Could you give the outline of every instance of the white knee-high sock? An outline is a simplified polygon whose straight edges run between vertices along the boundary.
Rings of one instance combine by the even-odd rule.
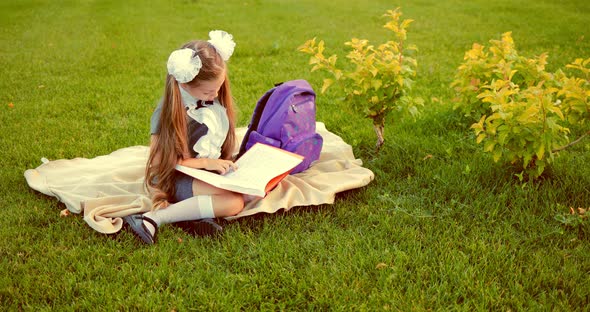
[[[155,221],[158,226],[171,223],[183,221],[188,221],[215,217],[213,207],[212,199],[211,195],[198,195],[170,205],[169,207],[145,213],[144,215]],[[144,223],[153,235],[155,229],[151,223],[144,221]]]

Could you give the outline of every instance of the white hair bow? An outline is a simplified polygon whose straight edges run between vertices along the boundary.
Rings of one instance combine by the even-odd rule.
[[[189,48],[185,48],[173,51],[169,57],[167,64],[168,73],[174,77],[179,83],[187,83],[193,80],[199,72],[202,66],[202,63],[199,56],[197,55],[195,51]]]
[[[183,48],[172,52],[169,57],[167,64],[168,73],[174,77],[179,83],[187,83],[193,80],[199,72],[202,66],[202,61],[196,52],[189,48]],[[221,30],[214,30],[209,32],[210,40],[207,41],[212,45],[222,58],[225,61],[229,60],[234,51],[236,45],[231,34]]]
[[[236,44],[233,40],[233,36],[225,31],[219,30],[214,30],[209,32],[210,40],[207,41],[212,44],[220,55],[224,61],[228,61],[234,51]]]

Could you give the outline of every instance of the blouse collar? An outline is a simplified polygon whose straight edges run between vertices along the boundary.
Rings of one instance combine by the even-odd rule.
[[[186,90],[183,87],[179,86],[182,101],[185,108],[196,107],[200,107],[209,105],[214,104],[214,101],[203,101],[195,97],[194,97]]]
[[[184,106],[187,107],[192,106],[196,106],[199,99],[198,99],[194,97],[187,91],[183,88],[184,87],[179,86],[182,101]]]

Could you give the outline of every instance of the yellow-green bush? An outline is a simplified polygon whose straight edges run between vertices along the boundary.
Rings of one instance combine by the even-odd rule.
[[[410,55],[418,49],[413,45],[406,44],[407,28],[413,20],[409,19],[401,20],[401,12],[399,8],[394,10],[388,10],[385,16],[390,20],[383,26],[392,31],[394,35],[392,39],[376,46],[369,44],[369,40],[354,38],[344,44],[352,49],[346,56],[350,66],[344,68],[337,66],[338,55],[333,54],[328,57],[324,56],[325,46],[323,39],[316,43],[316,38],[310,39],[299,47],[299,51],[312,55],[308,64],[313,65],[310,71],[323,70],[331,74],[332,78],[325,78],[321,91],[323,93],[336,82],[341,86],[346,98],[354,103],[356,108],[361,111],[368,118],[372,119],[377,139],[377,151],[384,142],[385,117],[393,110],[404,110],[415,116],[418,111],[417,106],[423,105],[422,99],[409,97],[416,73],[417,61]]]
[[[547,57],[546,53],[534,58],[528,58],[518,55],[510,32],[503,33],[502,40],[491,40],[489,49],[476,43],[473,48],[465,53],[464,61],[458,68],[452,85],[457,95],[455,108],[478,121],[471,126],[477,137],[477,143],[483,143],[484,152],[492,153],[494,162],[503,161],[522,165],[523,170],[528,176],[535,178],[541,175],[557,153],[578,142],[590,133],[590,130],[574,141],[570,141],[570,127],[574,125],[584,125],[590,118],[590,94],[589,67],[590,59],[578,59],[566,67],[574,70],[569,76],[562,70],[552,73],[547,72],[545,68]]]

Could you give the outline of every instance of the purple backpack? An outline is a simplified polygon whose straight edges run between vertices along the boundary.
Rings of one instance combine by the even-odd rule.
[[[323,138],[316,131],[316,117],[315,92],[306,80],[293,80],[278,84],[263,95],[258,101],[253,113],[252,118],[240,147],[238,158],[254,144],[259,142],[276,147],[304,156],[304,161],[292,170],[291,175],[306,170],[312,162],[318,159],[323,145]]]

